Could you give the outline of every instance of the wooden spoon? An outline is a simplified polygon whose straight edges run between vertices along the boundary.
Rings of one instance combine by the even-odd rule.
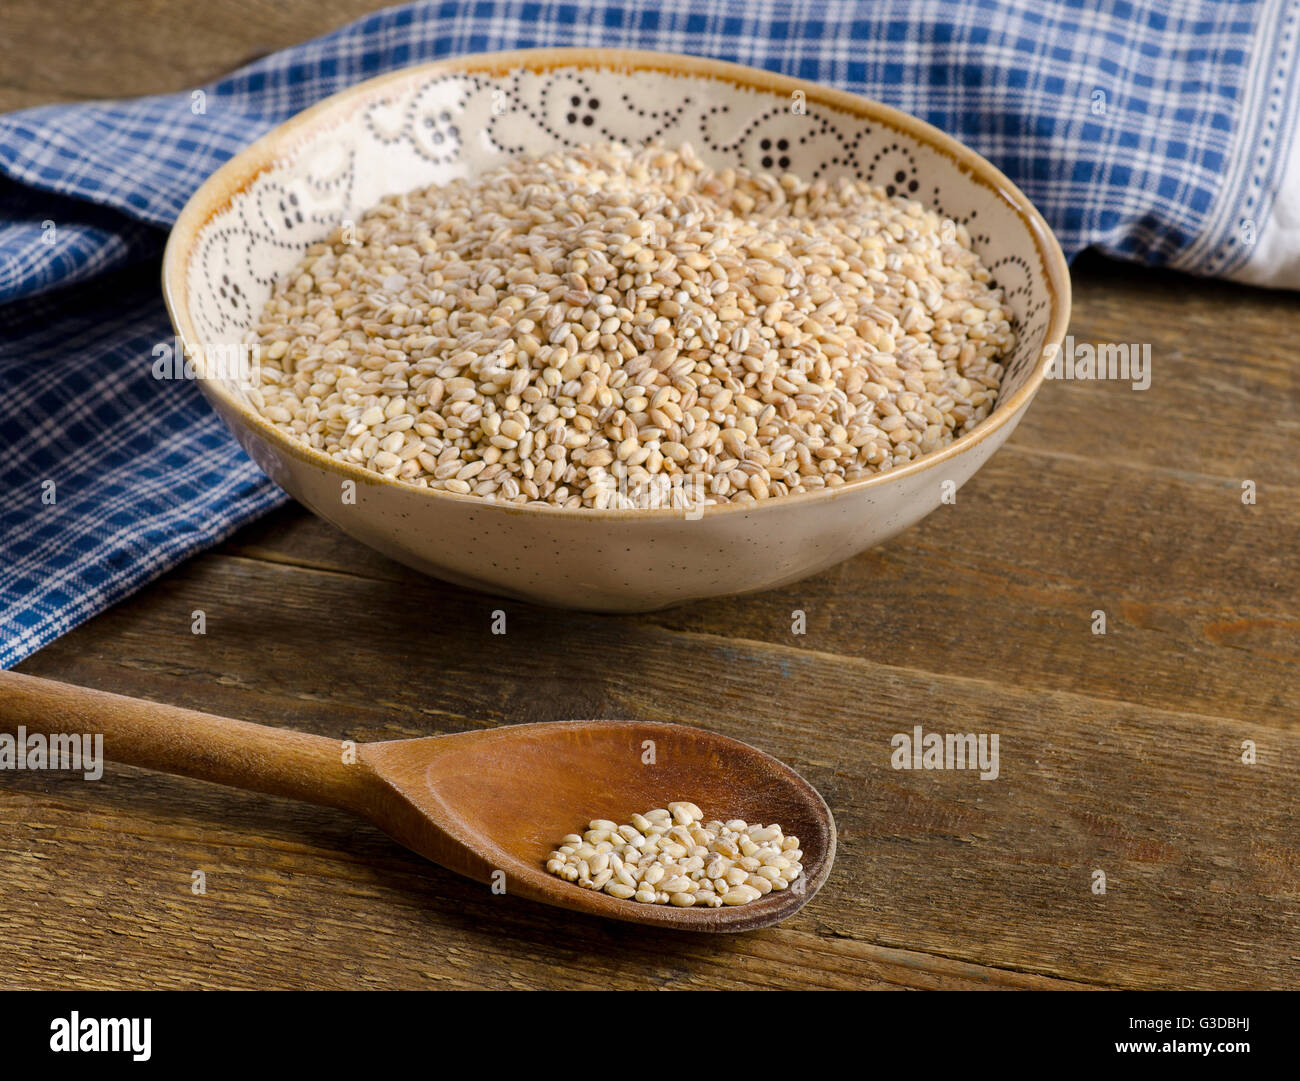
[[[45,734],[102,733],[108,760],[341,808],[365,817],[396,840],[446,868],[487,884],[504,880],[505,893],[604,917],[687,930],[734,932],[770,926],[798,911],[825,881],[834,858],[836,835],[832,814],[818,793],[793,770],[753,747],[701,729],[668,723],[590,720],[518,725],[459,734],[354,745],[351,756],[341,740],[258,725],[0,670],[0,730]],[[775,823],[801,840],[804,874],[787,888],[741,906],[679,908],[620,900],[546,873],[545,860],[564,834],[579,831],[594,817],[626,822],[629,815],[662,806],[673,799],[695,801],[709,818]]]

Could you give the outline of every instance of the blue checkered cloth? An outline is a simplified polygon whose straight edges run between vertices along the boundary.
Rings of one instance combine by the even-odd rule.
[[[1279,207],[1300,101],[1297,53],[1300,0],[819,0],[645,0],[590,3],[444,0],[382,11],[322,38],[270,56],[203,88],[203,109],[191,93],[27,110],[0,118],[0,665],[9,665],[286,498],[247,459],[189,382],[157,382],[150,372],[154,346],[172,340],[156,277],[165,232],[202,179],[253,139],[329,93],[394,68],[465,53],[547,45],[639,47],[725,58],[861,92],[913,113],[954,134],[995,162],[1035,200],[1071,256],[1091,246],[1120,257],[1215,275],[1244,276],[1259,251],[1286,264],[1269,232]]]

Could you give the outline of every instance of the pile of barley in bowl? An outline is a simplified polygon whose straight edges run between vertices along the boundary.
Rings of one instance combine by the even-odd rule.
[[[279,284],[250,334],[262,361],[248,393],[255,409],[285,433],[339,460],[421,487],[501,501],[579,508],[679,507],[757,501],[829,487],[896,467],[942,447],[983,420],[993,407],[1014,333],[1003,298],[960,227],[916,203],[850,179],[817,182],[705,166],[688,145],[677,150],[612,144],[517,159],[473,177],[386,198],[354,225],[309,248],[295,272]]]
[[[592,820],[584,833],[567,835],[545,864],[549,872],[587,889],[600,890],[613,897],[645,903],[716,907],[747,904],[774,890],[784,890],[803,872],[798,837],[784,835],[780,825],[750,825],[741,820],[704,822],[700,807],[682,800],[632,817],[622,826],[610,820]]]

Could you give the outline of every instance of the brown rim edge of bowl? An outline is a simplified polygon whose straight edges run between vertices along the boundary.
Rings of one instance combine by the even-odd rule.
[[[202,183],[186,203],[168,237],[162,264],[163,297],[175,331],[184,343],[198,340],[189,314],[185,277],[199,234],[211,219],[277,161],[288,143],[300,143],[333,120],[377,97],[387,85],[438,72],[468,72],[498,76],[523,68],[535,72],[581,67],[711,78],[744,89],[787,94],[803,90],[807,100],[881,124],[922,143],[956,163],[959,170],[1009,205],[1029,230],[1046,275],[1051,314],[1038,362],[1025,383],[980,425],[943,448],[897,468],[827,488],[758,502],[708,505],[690,512],[694,519],[732,513],[752,513],[776,505],[791,506],[836,499],[938,466],[965,452],[1020,415],[1039,390],[1051,361],[1051,345],[1063,342],[1072,302],[1068,264],[1051,229],[1027,197],[998,168],[940,129],[882,103],[846,91],[744,65],[688,55],[641,50],[578,47],[528,49],[466,55],[403,68],[345,88],[288,119],[227,161]],[[485,501],[479,497],[416,487],[333,458],[286,435],[215,381],[201,377],[201,387],[237,412],[265,441],[299,460],[372,487],[389,486],[439,500],[456,500],[484,509],[514,514],[577,517],[594,520],[685,517],[681,508],[619,509],[547,507]]]

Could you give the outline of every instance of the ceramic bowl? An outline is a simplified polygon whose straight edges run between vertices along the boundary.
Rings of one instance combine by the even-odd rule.
[[[1052,346],[1063,341],[1071,293],[1066,263],[1050,230],[1024,195],[990,164],[943,132],[888,107],[841,91],[755,69],[687,56],[621,50],[549,49],[470,56],[401,71],[354,86],[291,119],[230,160],[202,185],[183,210],[168,240],[163,287],[178,336],[195,357],[202,391],[258,466],[301,503],[366,544],[427,574],[487,591],[549,605],[604,611],[645,611],[707,597],[765,590],[812,574],[893,537],[931,512],[977,470],[1010,435],[1044,379]],[[807,178],[853,175],[908,195],[966,225],[1016,317],[1019,344],[1008,362],[998,405],[985,422],[944,449],[888,472],[807,494],[688,512],[670,509],[598,511],[507,505],[409,486],[335,460],[288,438],[251,409],[231,348],[242,342],[277,278],[293,268],[304,248],[390,193],[470,174],[514,155],[603,140],[639,142],[652,137],[674,146],[689,141],[710,164],[793,171]]]

